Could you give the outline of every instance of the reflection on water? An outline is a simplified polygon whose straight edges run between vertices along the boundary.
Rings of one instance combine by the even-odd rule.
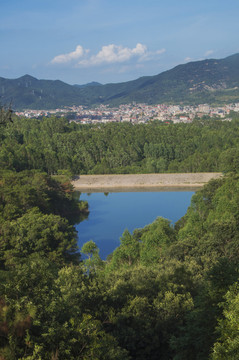
[[[194,190],[186,191],[181,188],[180,191],[171,191],[162,191],[158,192],[154,191],[138,192],[118,192],[110,193],[106,192],[90,193],[91,194],[83,193],[80,196],[80,200],[87,200],[89,204],[89,214],[88,218],[76,226],[78,233],[78,244],[80,248],[87,241],[92,240],[96,243],[100,250],[100,254],[103,260],[119,245],[119,239],[126,228],[131,232],[137,228],[141,228],[155,220],[159,216],[169,219],[174,223],[182,217],[186,212],[191,200]]]

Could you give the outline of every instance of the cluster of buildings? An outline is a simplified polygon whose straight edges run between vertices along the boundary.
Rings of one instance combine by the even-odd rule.
[[[16,112],[17,115],[29,118],[36,118],[53,115],[66,117],[71,121],[83,124],[95,124],[113,122],[147,123],[147,122],[156,120],[166,122],[181,123],[179,122],[188,123],[196,118],[209,117],[230,120],[230,111],[239,112],[239,103],[226,105],[217,107],[213,107],[207,104],[202,104],[195,106],[169,105],[164,104],[152,105],[133,103],[113,108],[109,107],[109,105],[100,105],[94,108],[89,108],[85,106],[78,106],[66,107],[62,109],[46,110],[27,110],[20,112]]]

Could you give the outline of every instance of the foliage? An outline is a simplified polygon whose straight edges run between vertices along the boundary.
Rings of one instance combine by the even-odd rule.
[[[73,174],[145,173],[182,172],[210,172],[214,171],[225,172],[237,172],[239,167],[238,160],[239,149],[238,144],[238,119],[234,119],[230,122],[217,120],[199,120],[189,124],[167,124],[156,123],[134,125],[126,123],[89,126],[85,125],[69,124],[66,119],[53,117],[40,120],[28,119],[15,119],[13,123],[9,122],[4,127],[0,127],[1,146],[0,151],[0,170],[13,170],[18,172],[33,169],[40,170],[63,180]]]
[[[154,123],[147,125],[113,124],[97,127],[81,127],[61,119],[52,118],[40,120],[15,119],[13,123],[7,121],[0,128],[1,147],[0,152],[1,165],[0,182],[0,358],[6,360],[20,359],[24,360],[51,359],[141,360],[145,359],[182,360],[234,359],[238,358],[239,211],[239,183],[237,151],[238,147],[238,120],[227,122],[199,122],[187,125],[169,126]],[[81,260],[77,247],[75,230],[72,225],[87,213],[87,203],[79,203],[73,192],[69,177],[75,172],[119,172],[225,170],[229,171],[221,179],[211,181],[193,196],[191,204],[185,216],[174,226],[166,219],[158,218],[152,223],[141,229],[135,229],[132,234],[126,229],[122,235],[120,245],[104,263],[100,258],[96,244],[91,240],[82,246],[81,252],[86,256]]]
[[[82,261],[77,260],[73,229],[63,217],[50,212],[52,203],[43,190],[41,203],[37,197],[29,197],[27,190],[15,212],[6,212],[6,198],[10,205],[13,199],[7,190],[2,208],[0,292],[0,354],[5,359],[112,359],[159,359],[186,359],[207,360],[212,353],[213,359],[231,357],[237,355],[237,329],[236,324],[238,267],[238,206],[239,183],[238,175],[234,174],[211,182],[195,194],[185,217],[174,229],[167,219],[159,218],[142,229],[136,229],[132,234],[126,229],[121,238],[121,243],[106,263],[101,261],[98,248],[92,240],[83,245],[82,252],[88,257]],[[33,179],[21,173],[14,173],[16,185],[21,180],[22,185],[30,178],[29,185],[33,185]],[[6,172],[6,179],[11,179],[12,173]],[[8,188],[2,176],[2,187]]]
[[[67,220],[56,215],[51,214],[49,215],[41,213],[37,208],[33,208],[17,219],[10,222],[5,222],[2,228],[0,239],[1,248],[0,259],[0,263],[3,263],[5,267],[11,267],[15,265],[15,263],[22,262],[31,255],[36,253],[42,256],[49,258],[49,260],[59,264],[70,262],[76,262],[79,255],[77,252],[76,235],[74,228],[68,224]]]
[[[104,266],[104,264],[99,255],[99,250],[96,244],[91,240],[90,240],[82,246],[81,253],[86,255],[89,257],[88,258],[84,260],[84,264],[89,274],[94,273],[97,271],[99,272]]]
[[[239,339],[238,326],[239,306],[238,283],[235,283],[225,295],[225,302],[223,305],[223,313],[224,317],[219,321],[219,325],[217,329],[220,335],[218,339],[213,348],[212,359],[222,360],[226,359],[231,360],[237,358],[239,353]]]

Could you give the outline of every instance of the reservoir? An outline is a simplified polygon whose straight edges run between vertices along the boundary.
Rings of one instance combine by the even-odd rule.
[[[100,251],[101,258],[104,259],[120,244],[120,238],[126,228],[131,232],[137,228],[141,228],[151,223],[159,216],[169,219],[173,224],[181,218],[186,213],[187,209],[191,202],[191,198],[195,191],[191,190],[172,191],[120,192],[104,193],[100,192],[92,193],[81,193],[80,200],[86,200],[89,205],[89,217],[79,224],[75,226],[78,233],[78,245],[80,249],[85,242],[92,240],[96,243]]]

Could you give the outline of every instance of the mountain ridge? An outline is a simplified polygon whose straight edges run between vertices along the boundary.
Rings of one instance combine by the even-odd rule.
[[[138,102],[151,104],[162,103],[174,104],[179,103],[190,104],[192,105],[202,103],[218,103],[239,102],[239,53],[228,56],[223,59],[209,59],[197,61],[192,61],[185,64],[179,64],[173,68],[153,76],[145,76],[127,82],[102,84],[94,82],[82,85],[70,85],[60,80],[40,80],[28,74],[16,79],[6,79],[0,76],[0,89],[1,103],[4,104],[12,103],[13,109],[47,109],[75,105],[82,105],[93,106],[101,103],[113,106],[117,106],[125,103]]]

